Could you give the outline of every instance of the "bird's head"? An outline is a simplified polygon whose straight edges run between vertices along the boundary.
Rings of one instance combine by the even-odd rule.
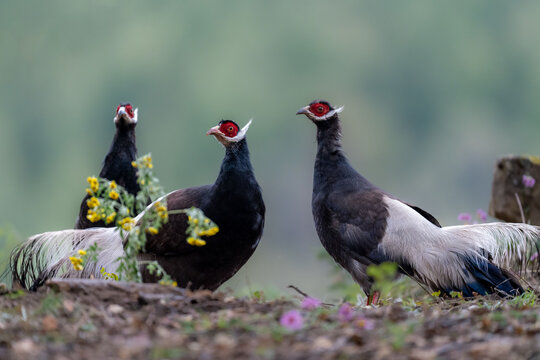
[[[326,121],[334,117],[344,109],[342,107],[335,109],[326,101],[322,100],[315,100],[308,105],[304,107],[297,111],[297,115],[303,114],[307,116],[311,120],[315,123]]]
[[[218,123],[218,125],[213,127],[208,130],[207,135],[213,135],[221,143],[226,147],[239,142],[245,138],[250,125],[252,121],[251,119],[241,130],[239,127],[234,121],[230,120],[223,120]]]
[[[138,118],[138,108],[133,109],[132,105],[128,103],[122,103],[118,105],[114,119],[114,122],[118,128],[118,126],[131,125],[136,125]]]

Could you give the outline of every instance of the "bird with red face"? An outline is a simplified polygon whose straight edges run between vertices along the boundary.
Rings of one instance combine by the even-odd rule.
[[[116,109],[116,113],[113,120],[116,127],[116,131],[110,148],[103,162],[103,167],[98,176],[113,181],[123,187],[131,194],[136,195],[140,189],[137,179],[137,171],[131,164],[137,157],[137,152],[135,130],[138,119],[138,109],[134,109],[132,105],[128,103],[121,103]],[[79,214],[76,220],[75,229],[84,229],[94,227],[105,227],[114,226],[114,223],[107,224],[103,221],[93,222],[87,219],[87,213],[88,211],[87,200],[91,197],[87,194],[82,201]]]
[[[206,245],[199,247],[189,245],[186,241],[187,217],[183,214],[171,214],[168,221],[157,234],[148,236],[145,251],[137,256],[140,261],[156,260],[181,287],[214,290],[238,271],[250,257],[258,246],[264,228],[265,210],[261,190],[256,180],[250,160],[246,136],[251,120],[242,130],[234,121],[224,120],[206,133],[215,137],[225,148],[225,154],[217,180],[212,184],[173,191],[157,202],[166,200],[168,210],[172,211],[194,207],[199,208],[219,226],[219,232],[213,236],[205,237]],[[115,273],[118,265],[117,258],[124,255],[123,243],[128,234],[124,233],[124,238],[116,228],[94,228],[83,230],[66,230],[35,235],[13,252],[10,263],[15,282],[26,288],[36,289],[51,277],[66,277],[101,278],[100,268],[104,268],[106,272]],[[86,268],[82,271],[76,271],[69,264],[68,257],[80,250],[85,250],[95,242],[100,250],[96,266]],[[154,282],[158,280],[142,268],[143,282]],[[137,223],[144,215],[143,211],[134,219]]]
[[[312,201],[312,211],[317,232],[322,244],[335,261],[348,271],[362,287],[368,297],[368,305],[372,302],[376,303],[379,294],[372,289],[373,279],[366,274],[368,265],[393,262],[398,264],[400,272],[415,279],[429,289],[446,294],[459,291],[466,297],[496,293],[502,296],[514,296],[522,293],[524,289],[512,272],[506,269],[524,268],[532,263],[531,255],[538,251],[539,227],[523,224],[493,223],[442,227],[432,215],[418,207],[406,203],[378,188],[356,171],[348,162],[341,145],[341,128],[339,115],[343,108],[334,109],[327,101],[317,100],[300,109],[297,113],[307,116],[317,127],[317,153],[315,162]],[[538,259],[534,264],[538,270]]]

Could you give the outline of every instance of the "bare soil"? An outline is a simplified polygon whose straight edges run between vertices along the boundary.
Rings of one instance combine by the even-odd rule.
[[[131,284],[108,281],[87,280],[51,281],[37,292],[13,291],[0,294],[0,359],[279,359],[341,359],[354,358],[387,359],[540,359],[540,322],[539,309],[533,305],[526,306],[498,299],[480,298],[473,301],[455,300],[435,300],[428,303],[413,302],[408,305],[397,303],[376,308],[368,307],[355,309],[355,320],[341,321],[336,311],[340,304],[325,306],[315,310],[302,310],[297,299],[266,301],[260,298],[236,298],[226,293],[204,291],[192,292],[158,284]],[[297,308],[305,319],[303,328],[295,331],[284,328],[279,321],[282,313]],[[372,324],[374,328],[366,327],[366,321]]]

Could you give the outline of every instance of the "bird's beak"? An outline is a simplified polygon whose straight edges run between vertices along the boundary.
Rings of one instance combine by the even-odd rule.
[[[123,115],[127,115],[127,113],[125,109],[125,107],[121,107],[118,111],[117,116],[118,114],[118,118],[119,117]]]
[[[222,135],[221,131],[219,130],[219,126],[215,126],[215,127],[210,128],[206,134],[207,136],[210,135]]]
[[[296,112],[296,115],[299,115],[303,114],[307,115],[308,114],[308,110],[309,108],[310,107],[306,106],[302,108]]]

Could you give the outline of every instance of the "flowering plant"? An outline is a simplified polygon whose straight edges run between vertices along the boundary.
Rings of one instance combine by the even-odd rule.
[[[140,186],[140,190],[135,196],[129,193],[114,181],[95,177],[87,177],[89,186],[86,191],[90,197],[87,201],[88,210],[87,217],[92,223],[102,220],[107,224],[114,223],[124,240],[124,255],[118,259],[117,274],[107,272],[102,267],[101,272],[104,278],[109,279],[141,282],[142,278],[139,265],[144,265],[149,272],[159,278],[161,283],[176,286],[174,282],[157,261],[137,261],[137,255],[144,250],[148,235],[156,235],[168,220],[170,214],[186,213],[188,216],[187,243],[194,246],[203,246],[207,243],[199,237],[216,235],[219,230],[216,224],[206,217],[200,209],[194,208],[173,211],[169,212],[164,199],[165,193],[158,180],[153,174],[153,166],[151,154],[147,154],[132,162],[132,166],[138,169],[138,182]],[[95,243],[88,252],[81,250],[74,256],[69,258],[75,270],[82,270],[92,256],[95,262],[99,250]],[[143,211],[144,215],[135,221],[132,216]],[[147,205],[150,201],[154,201],[151,205]]]

